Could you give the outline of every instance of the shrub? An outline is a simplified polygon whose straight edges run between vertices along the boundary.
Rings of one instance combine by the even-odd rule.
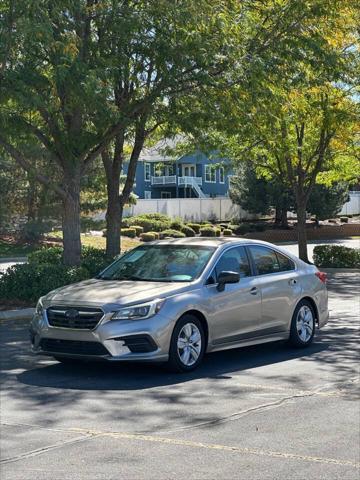
[[[338,268],[360,268],[360,249],[355,249],[339,245],[319,245],[315,246],[313,254],[314,263],[319,267]]]
[[[44,234],[50,230],[51,230],[51,224],[48,222],[44,222],[40,220],[33,220],[28,222],[21,227],[20,234],[20,238],[23,242],[36,243],[43,238]]]
[[[201,225],[196,223],[187,223],[187,226],[193,230],[196,234],[199,234],[200,232]]]
[[[175,219],[171,222],[170,227],[170,228],[178,231],[182,231],[181,230],[184,225],[182,219]]]
[[[81,217],[80,222],[81,232],[85,233],[91,230],[100,230],[104,229],[106,225],[106,221],[104,220],[94,220],[93,218],[87,217]]]
[[[63,251],[61,247],[51,247],[39,250],[29,255],[27,264],[18,264],[8,269],[4,274],[0,276],[0,302],[3,300],[10,300],[25,301],[34,303],[41,296],[58,287],[90,278],[94,276],[105,268],[113,259],[106,257],[106,251],[92,247],[83,247],[81,255],[81,265],[76,267],[70,267],[62,264],[62,253]]]
[[[262,223],[252,223],[248,225],[250,230],[251,231],[258,232],[262,232],[266,230],[266,226]]]
[[[166,229],[170,228],[171,222],[172,222],[171,218],[162,214],[155,213],[151,214],[144,214],[123,219],[123,226],[125,227],[140,226],[144,228],[144,232],[156,231],[160,232]]]
[[[234,230],[234,233],[237,235],[243,235],[251,231],[251,227],[247,224],[244,223],[240,225]]]
[[[205,237],[214,237],[216,236],[216,232],[214,228],[213,227],[205,226],[200,229],[200,236]]]
[[[340,222],[343,223],[348,223],[349,219],[349,218],[345,216],[341,216],[340,218]]]
[[[131,228],[122,228],[121,231],[121,235],[124,236],[132,238],[135,238],[136,234],[136,232],[135,228],[129,227]]]
[[[159,239],[160,237],[160,233],[158,232],[146,232],[151,234],[154,235],[155,239]]]
[[[223,235],[226,236],[232,236],[232,230],[230,229],[224,229],[223,231]]]
[[[195,231],[190,227],[186,225],[183,225],[181,229],[181,232],[185,234],[186,237],[194,237],[195,235]]]
[[[236,230],[237,230],[239,226],[238,224],[228,224],[227,229],[230,229],[234,234]]]
[[[29,254],[28,257],[28,264],[62,264],[63,247],[57,247],[42,248]]]
[[[215,236],[218,237],[222,236],[221,235],[221,229],[217,227],[214,227],[215,232]]]
[[[228,223],[221,223],[217,226],[219,226],[223,232],[224,229],[228,229]]]
[[[185,236],[185,234],[179,231],[172,229],[168,229],[161,232],[160,235],[161,238],[169,237],[176,238],[184,238]]]
[[[135,229],[136,233],[136,236],[139,237],[142,232],[143,234],[144,229],[143,227],[138,225],[135,225],[131,227],[131,228]]]
[[[140,239],[144,242],[147,242],[154,241],[156,238],[153,232],[146,232],[148,233],[143,233],[140,235]]]

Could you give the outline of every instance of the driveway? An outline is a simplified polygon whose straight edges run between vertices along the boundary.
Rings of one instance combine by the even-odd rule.
[[[359,476],[359,350],[359,278],[354,274],[336,274],[329,278],[331,321],[307,350],[294,350],[281,343],[272,344],[211,354],[197,372],[182,375],[168,374],[159,367],[140,365],[100,365],[64,366],[50,359],[30,356],[26,324],[21,321],[1,323],[2,388],[1,415],[1,479],[6,480],[34,478],[38,480],[97,479],[213,479],[218,478],[291,480],[295,479],[358,480]]]

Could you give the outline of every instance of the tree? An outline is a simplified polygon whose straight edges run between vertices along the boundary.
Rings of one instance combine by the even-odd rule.
[[[355,1],[349,0],[342,2],[311,2],[315,9],[312,15],[300,20],[302,36],[296,39],[288,36],[285,45],[289,54],[278,58],[278,69],[267,68],[267,78],[261,77],[259,81],[251,83],[247,89],[242,89],[237,85],[219,99],[216,115],[204,120],[198,129],[203,144],[217,147],[225,155],[233,159],[235,165],[251,160],[256,168],[257,174],[269,179],[278,178],[293,191],[297,208],[299,257],[308,262],[306,231],[306,208],[312,190],[316,182],[328,184],[342,180],[349,181],[359,176],[359,107],[355,93],[358,85],[359,63],[359,40],[357,32],[360,12]],[[309,2],[295,2],[306,11],[309,7]],[[300,43],[304,48],[295,51],[290,48]]]
[[[257,174],[253,163],[247,162],[236,173],[232,178],[229,194],[233,202],[239,205],[245,210],[251,213],[265,215],[269,214],[271,207],[275,208],[275,226],[283,228],[288,228],[287,212],[293,210],[294,206],[294,199],[291,189],[283,183],[282,179],[275,177],[270,180]]]
[[[336,216],[341,210],[343,206],[349,199],[349,185],[345,182],[339,182],[330,186],[322,185],[315,185],[310,195],[307,206],[307,211],[316,217],[317,223],[321,220],[325,220]]]

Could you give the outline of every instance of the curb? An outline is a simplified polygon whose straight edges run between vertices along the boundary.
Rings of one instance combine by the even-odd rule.
[[[20,319],[27,320],[31,320],[33,315],[35,312],[35,308],[25,308],[27,309],[10,310],[0,311],[0,320],[15,320]]]
[[[356,273],[360,274],[360,269],[352,268],[328,268],[316,267],[321,271],[322,271],[326,273]]]
[[[29,257],[0,257],[0,264],[2,263],[19,262],[27,262],[28,258]]]

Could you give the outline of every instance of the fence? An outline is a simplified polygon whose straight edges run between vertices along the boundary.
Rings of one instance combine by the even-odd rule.
[[[230,199],[226,197],[218,197],[216,198],[185,198],[163,199],[138,199],[136,204],[125,209],[124,215],[129,216],[147,213],[160,213],[165,214],[173,218],[178,217],[188,221],[204,221],[214,219],[218,221],[226,221],[235,217],[241,219],[252,219],[257,217],[246,212],[236,205],[234,205]]]
[[[356,215],[360,214],[360,191],[353,191],[349,194],[350,198],[349,202],[345,203],[340,213],[340,215]]]

